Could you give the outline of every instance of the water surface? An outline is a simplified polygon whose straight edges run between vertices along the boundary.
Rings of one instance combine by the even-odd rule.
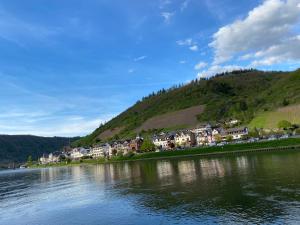
[[[300,151],[290,151],[275,153],[258,153],[238,156],[206,158],[196,157],[165,160],[157,160],[71,167],[11,171],[0,171],[0,225],[63,225],[130,224],[241,224],[300,224]]]

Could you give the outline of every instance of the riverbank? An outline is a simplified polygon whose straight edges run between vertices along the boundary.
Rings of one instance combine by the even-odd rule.
[[[200,147],[182,150],[169,151],[157,152],[153,152],[131,155],[133,156],[115,156],[108,160],[103,158],[99,159],[87,159],[74,162],[64,162],[52,164],[42,165],[32,165],[31,168],[37,168],[65,166],[71,166],[85,164],[99,164],[120,162],[127,161],[138,161],[142,160],[163,159],[179,157],[206,156],[212,156],[230,154],[237,154],[254,152],[269,151],[273,151],[295,149],[300,149],[300,138],[291,138],[287,139],[252,143],[238,144],[230,144],[222,146],[204,147]]]

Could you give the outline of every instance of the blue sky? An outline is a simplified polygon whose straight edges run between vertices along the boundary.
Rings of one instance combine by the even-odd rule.
[[[150,0],[87,0],[83,1],[75,0],[0,0],[0,134],[30,134],[48,136],[71,136],[88,134],[104,122],[115,116],[133,104],[142,97],[162,88],[168,88],[174,84],[185,83],[197,77],[209,77],[218,72],[251,67],[268,70],[278,69],[283,70],[292,70],[299,67],[300,57],[300,0]]]

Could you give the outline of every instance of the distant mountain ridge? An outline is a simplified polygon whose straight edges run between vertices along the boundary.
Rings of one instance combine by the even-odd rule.
[[[107,123],[96,129],[93,133],[82,138],[74,143],[74,145],[90,145],[95,143],[112,139],[118,139],[134,137],[136,133],[153,132],[160,129],[160,122],[166,123],[172,121],[169,128],[181,128],[191,125],[184,123],[184,119],[180,119],[174,122],[175,115],[179,118],[192,116],[196,116],[198,123],[223,121],[231,118],[235,118],[241,121],[244,125],[248,125],[256,117],[265,112],[270,112],[289,105],[296,105],[300,103],[300,70],[289,72],[277,72],[275,71],[267,72],[255,70],[242,70],[229,73],[223,73],[209,79],[194,80],[188,84],[184,85],[176,86],[167,90],[162,90],[156,93],[153,93],[139,101],[131,107]],[[192,112],[191,108],[197,106],[202,108],[197,115],[189,113],[183,114],[179,112]],[[143,130],[148,128],[151,130]]]
[[[39,157],[44,153],[48,153],[60,150],[71,142],[75,141],[79,139],[79,137],[74,138],[58,137],[43,137],[28,135],[0,135],[0,164],[6,164],[14,162],[17,163],[21,163],[26,161],[29,154],[35,161]]]

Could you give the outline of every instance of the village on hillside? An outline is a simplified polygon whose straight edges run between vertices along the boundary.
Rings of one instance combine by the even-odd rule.
[[[115,156],[125,156],[147,152],[156,151],[156,152],[165,151],[170,151],[190,149],[195,147],[222,146],[231,143],[246,143],[260,141],[260,138],[249,135],[248,127],[235,127],[239,124],[239,120],[231,120],[225,124],[227,128],[224,126],[214,126],[207,124],[200,125],[192,129],[179,130],[170,132],[163,132],[153,135],[152,138],[144,138],[138,135],[133,139],[119,140],[95,145],[88,148],[81,147],[73,148],[68,147],[64,148],[63,152],[56,152],[48,154],[44,154],[39,160],[39,164],[45,165],[51,163],[56,163],[67,160],[72,161],[77,161],[83,159],[97,159],[101,158],[108,159]],[[268,140],[282,139],[290,137],[289,135],[283,133],[277,136],[273,135],[266,136]]]

